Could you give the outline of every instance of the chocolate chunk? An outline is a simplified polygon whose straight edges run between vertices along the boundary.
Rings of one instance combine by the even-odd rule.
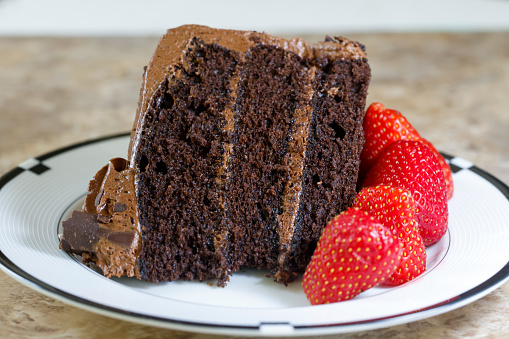
[[[111,218],[110,216],[100,215],[100,213],[97,217],[97,220],[102,223],[106,224],[111,222]]]
[[[126,208],[126,204],[120,203],[115,203],[114,206],[114,211],[117,212],[123,212],[125,211],[127,207]]]
[[[107,235],[107,239],[113,243],[121,247],[125,248],[129,248],[132,244],[135,238],[135,232],[112,232]]]
[[[63,236],[61,240],[60,247],[62,250],[80,255],[86,252],[91,253],[95,253],[95,245],[101,239],[105,239],[123,248],[130,248],[135,240],[135,231],[123,232],[113,232],[105,228],[102,228],[99,222],[104,218],[110,218],[99,215],[100,216],[80,211],[73,211],[71,218],[62,223],[63,229]]]
[[[96,215],[79,211],[73,211],[71,218],[70,218],[62,223],[63,231],[63,235],[60,246],[64,250],[80,254],[84,251],[88,251],[90,252],[94,250],[94,245],[99,240],[98,233],[100,227]]]
[[[71,244],[70,246],[69,242],[64,239],[62,239],[60,243],[60,249],[64,250],[66,252],[70,252],[72,249]]]

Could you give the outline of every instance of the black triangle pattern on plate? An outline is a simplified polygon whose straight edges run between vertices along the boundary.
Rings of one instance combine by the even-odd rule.
[[[36,165],[30,168],[29,167],[29,172],[30,171],[38,175],[39,175],[47,171],[48,170],[50,170],[50,168],[42,163],[40,163]]]
[[[467,167],[462,167],[457,165],[454,160],[457,158],[451,155],[441,152],[440,153],[444,158],[446,162],[449,166],[450,167],[453,174],[457,173],[462,170],[471,168],[471,166]]]
[[[454,164],[449,163],[449,165],[451,169],[452,173],[456,173],[464,169]]]
[[[13,169],[5,174],[0,178],[0,189],[17,176],[27,170],[28,170],[35,174],[39,175],[51,169],[51,168],[44,164],[43,161],[53,157],[59,154],[64,153],[70,150],[84,146],[90,144],[96,143],[101,141],[123,137],[130,135],[129,131],[128,133],[124,132],[95,139],[88,140],[67,146],[45,154],[32,158],[32,162],[37,162],[36,164],[28,168],[24,166],[18,166]]]

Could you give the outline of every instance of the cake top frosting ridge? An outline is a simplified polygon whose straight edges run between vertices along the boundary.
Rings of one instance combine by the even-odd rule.
[[[285,39],[266,34],[253,31],[244,31],[212,28],[199,25],[183,25],[169,30],[162,36],[150,61],[144,72],[138,105],[131,134],[131,139],[128,151],[128,158],[131,162],[141,133],[140,129],[151,98],[159,86],[163,82],[167,75],[173,72],[172,66],[179,62],[192,39],[197,38],[208,44],[217,44],[240,53],[244,53],[257,44],[269,44],[278,46],[285,50],[293,52],[302,58],[314,58],[326,55],[332,55],[347,59],[367,58],[363,46],[357,42],[340,37],[331,38],[327,36],[326,41],[315,43],[310,47],[306,42],[299,38]],[[337,43],[341,44],[342,48],[338,50]]]

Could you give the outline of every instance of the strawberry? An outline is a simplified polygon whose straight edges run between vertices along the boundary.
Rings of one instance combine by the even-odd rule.
[[[394,286],[400,285],[412,280],[421,274],[426,270],[426,253],[424,244],[422,238],[419,234],[417,228],[415,227],[413,232],[415,235],[410,242],[404,243],[402,252],[401,253],[401,262],[390,277],[386,281],[384,284]]]
[[[421,138],[419,134],[401,113],[395,110],[385,108],[383,104],[376,102],[368,106],[363,122],[363,126],[365,137],[365,144],[360,156],[361,160],[360,169],[361,176],[364,177],[365,175],[376,161],[381,152],[391,143],[398,140],[416,140]]]
[[[354,200],[353,207],[357,207],[367,212],[371,215],[386,227],[390,229],[394,236],[402,243],[403,249],[401,254],[402,260],[393,273],[385,282],[386,285],[400,285],[413,279],[426,270],[426,254],[424,244],[416,226],[415,218],[415,208],[416,204],[410,191],[403,188],[396,188],[381,185],[376,187],[369,187],[361,190]]]
[[[442,167],[446,181],[448,200],[452,197],[453,190],[452,173],[449,166],[443,157],[433,146],[430,142],[420,136],[418,132],[402,114],[396,110],[388,109],[381,103],[375,102],[368,107],[363,122],[363,126],[365,137],[365,144],[360,157],[361,161],[360,166],[360,180],[362,181],[381,153],[386,147],[395,141],[400,140],[417,140],[421,141],[432,150],[438,159]]]
[[[419,140],[425,145],[434,153],[438,160],[440,164],[444,174],[446,184],[447,194],[447,199],[451,199],[453,194],[453,189],[454,191],[453,185],[452,172],[449,165],[447,163],[444,158],[435,148],[430,142],[425,139],[420,138],[422,139]]]
[[[425,246],[431,245],[439,240],[447,230],[448,215],[447,202],[447,195],[444,175],[439,162],[431,150],[419,141],[396,141],[387,147],[380,155],[377,161],[368,173],[361,187],[372,187],[380,185],[387,185],[409,189],[416,203],[415,219]]]
[[[350,208],[330,221],[325,228],[303,277],[303,286],[307,299],[314,305],[347,300],[372,287],[384,282],[392,273],[401,260],[400,255],[401,245],[389,230],[364,211],[356,208]]]

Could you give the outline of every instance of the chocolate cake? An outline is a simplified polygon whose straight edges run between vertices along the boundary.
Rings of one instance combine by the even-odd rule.
[[[83,255],[84,260],[95,262],[106,275],[129,275],[152,281],[195,280],[217,279],[219,285],[224,285],[232,273],[246,267],[264,269],[280,283],[291,282],[308,263],[323,228],[327,222],[350,205],[354,197],[363,140],[362,122],[370,72],[363,46],[339,36],[310,46],[299,39],[287,40],[257,32],[225,30],[191,25],[171,29],[163,36],[150,63],[145,70],[129,151],[129,165],[116,158],[93,179],[83,211],[76,212],[63,225],[64,231],[61,248]]]

